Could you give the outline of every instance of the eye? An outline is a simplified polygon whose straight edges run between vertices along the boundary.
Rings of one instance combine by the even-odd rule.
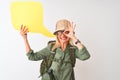
[[[58,30],[57,35],[61,35],[63,32],[64,31],[59,31]]]
[[[65,34],[69,34],[69,31],[65,31]]]
[[[63,33],[59,31],[57,34],[61,34]]]

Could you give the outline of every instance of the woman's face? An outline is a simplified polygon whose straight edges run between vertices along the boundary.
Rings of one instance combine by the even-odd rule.
[[[69,36],[68,38],[65,34],[69,33],[68,32],[62,31],[58,31],[56,34],[58,39],[60,42],[61,43],[68,43],[69,41]]]

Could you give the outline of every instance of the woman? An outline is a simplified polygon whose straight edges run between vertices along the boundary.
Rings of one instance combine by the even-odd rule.
[[[55,54],[54,59],[50,68],[52,71],[54,76],[54,80],[75,80],[74,75],[74,70],[72,65],[70,61],[71,61],[70,52],[70,50],[69,52],[71,46],[74,47],[75,51],[74,50],[75,58],[77,58],[81,60],[87,60],[90,56],[90,55],[86,48],[79,40],[75,35],[74,28],[75,30],[75,25],[69,21],[65,19],[63,19],[58,21],[57,20],[56,27],[56,32],[55,30],[54,35],[56,36],[56,40],[51,46],[51,44],[37,52],[34,52],[31,48],[28,42],[27,37],[28,29],[24,26],[22,24],[21,28],[20,33],[22,36],[24,40],[26,48],[27,55],[29,60],[31,60],[35,61],[43,59],[45,57],[50,55],[52,53],[50,52],[55,52]],[[46,73],[42,76],[42,80],[50,80],[47,73]]]

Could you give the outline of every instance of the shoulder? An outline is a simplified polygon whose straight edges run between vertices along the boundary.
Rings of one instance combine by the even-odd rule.
[[[51,40],[50,42],[49,40],[47,44],[50,49],[51,50],[53,46],[56,42],[55,40]]]
[[[56,44],[54,43],[57,41],[53,40],[50,40],[52,41],[48,41],[48,45]]]

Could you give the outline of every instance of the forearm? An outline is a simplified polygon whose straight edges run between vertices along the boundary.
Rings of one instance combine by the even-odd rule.
[[[78,49],[76,52],[77,59],[78,58],[81,60],[86,60],[91,57],[90,56],[90,55],[88,51],[84,45],[80,42],[78,38],[74,36],[72,39],[75,44],[75,45]]]
[[[23,38],[25,45],[27,54],[31,49],[27,38],[27,35],[28,31],[29,32],[27,27],[26,29],[26,26],[21,25],[20,32],[20,33]]]
[[[24,40],[26,51],[27,54],[31,49],[30,45],[27,38],[23,38]]]
[[[82,49],[83,48],[83,46],[81,42],[77,42],[78,41],[78,38],[75,36],[72,37],[72,40],[75,45],[78,49]],[[76,43],[77,42],[77,43]]]

